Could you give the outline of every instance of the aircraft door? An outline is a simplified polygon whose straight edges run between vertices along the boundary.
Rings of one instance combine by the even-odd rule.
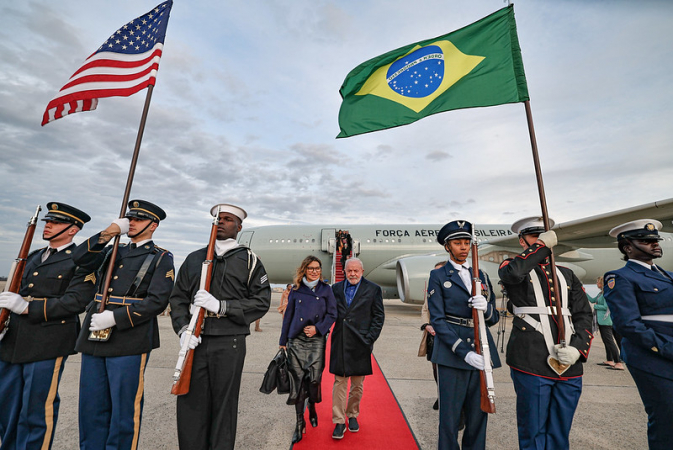
[[[333,254],[335,250],[336,234],[336,229],[333,228],[329,229],[322,229],[321,238],[321,250],[326,252],[330,254]]]
[[[238,241],[240,245],[244,245],[245,246],[250,247],[250,245],[254,231],[243,231],[239,234],[239,238]]]
[[[361,253],[360,246],[361,243],[359,239],[354,239],[352,240],[353,248],[352,250],[353,256],[357,256]]]

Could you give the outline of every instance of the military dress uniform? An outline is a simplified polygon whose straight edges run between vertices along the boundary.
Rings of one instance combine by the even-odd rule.
[[[454,264],[461,266],[451,259],[442,267],[431,271],[428,286],[428,306],[431,324],[436,332],[431,360],[438,367],[439,409],[440,413],[438,449],[459,449],[458,434],[462,409],[465,414],[465,427],[462,443],[462,449],[485,449],[486,441],[487,414],[481,410],[480,371],[465,361],[467,354],[476,351],[474,341],[474,326],[472,308],[468,303],[472,295],[472,285],[466,285]],[[487,327],[494,326],[499,320],[499,314],[495,306],[495,297],[490,280],[486,274],[480,270],[479,277],[481,283],[482,295],[489,301],[484,316]],[[444,226],[438,235],[438,241],[443,244],[453,237],[449,233],[460,238],[470,238],[472,224],[464,221],[454,221]],[[501,363],[490,330],[486,328],[492,368],[500,367]],[[472,279],[472,267],[467,268]]]
[[[79,400],[80,449],[103,449],[108,448],[137,449],[142,414],[144,387],[144,373],[151,351],[160,346],[157,316],[166,309],[174,280],[173,257],[171,253],[157,246],[150,240],[138,246],[134,244],[119,245],[109,290],[109,297],[105,309],[114,313],[115,324],[107,341],[89,340],[92,315],[99,311],[102,294],[98,293],[88,307],[82,330],[77,341],[76,350],[82,353]],[[108,267],[112,247],[99,242],[100,232],[79,245],[73,253],[74,260],[83,267],[98,270],[99,292]],[[127,217],[150,218],[157,221],[165,217],[164,211],[151,203],[136,200],[129,203],[130,208]]]
[[[193,350],[193,361],[189,393],[177,397],[177,420],[179,447],[183,449],[234,449],[236,435],[239,392],[246,351],[246,338],[250,333],[250,324],[263,316],[270,308],[271,288],[263,264],[249,248],[238,244],[232,239],[217,242],[224,243],[227,249],[213,260],[210,294],[222,303],[221,315],[206,311],[200,336],[203,341]],[[173,291],[170,297],[171,317],[175,332],[180,336],[187,328],[191,318],[191,305],[200,285],[202,264],[206,259],[207,247],[190,253],[179,271]],[[232,212],[242,220],[247,216],[241,208],[227,206],[222,212]]]
[[[650,449],[670,449],[673,441],[673,273],[657,266],[629,259],[622,269],[607,272],[604,278],[604,295],[610,310],[614,326],[622,336],[622,356],[637,386],[648,416],[648,440]],[[646,230],[647,224],[656,224],[660,229],[661,225],[658,221],[647,219],[628,223],[614,229],[611,236],[627,231],[641,230],[640,237],[660,239],[657,229]]]
[[[534,243],[516,257],[506,260],[499,266],[499,276],[509,295],[508,310],[514,314],[511,336],[507,346],[506,361],[509,366],[517,395],[517,419],[520,449],[567,449],[569,445],[568,439],[573,417],[582,389],[583,362],[587,360],[592,340],[592,311],[581,283],[570,269],[556,265],[559,288],[554,288],[549,261],[552,250],[545,245]],[[566,343],[579,351],[579,359],[560,375],[549,366],[546,358],[555,356],[554,345],[559,344],[559,338],[555,312],[555,295],[560,292],[562,296]],[[516,224],[512,227],[515,234],[525,233]],[[545,230],[539,223],[537,234]]]
[[[80,329],[79,316],[96,290],[93,274],[77,267],[72,258],[72,252],[76,245],[72,243],[47,256],[49,246],[35,251],[27,257],[19,294],[29,301],[27,314],[11,314],[7,333],[0,344],[0,439],[3,449],[26,449],[51,448],[59,410],[58,385],[68,356],[74,353],[75,341]],[[47,206],[51,209],[43,220],[73,224],[80,227],[91,219],[83,212],[65,204],[52,202]]]

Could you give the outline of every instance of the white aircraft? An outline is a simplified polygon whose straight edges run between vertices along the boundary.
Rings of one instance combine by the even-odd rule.
[[[323,263],[323,277],[333,282],[341,278],[339,257],[336,248],[337,231],[349,232],[353,242],[353,254],[362,260],[365,268],[364,277],[382,286],[384,298],[399,298],[406,303],[424,303],[428,275],[436,263],[448,260],[448,255],[435,239],[443,224],[408,225],[277,225],[247,228],[240,232],[237,241],[250,247],[263,261],[271,282],[275,284],[291,284],[295,270],[308,254],[316,255]],[[581,281],[587,284],[594,284],[597,277],[624,264],[614,239],[609,237],[608,232],[614,226],[633,220],[645,218],[660,220],[664,225],[661,244],[665,256],[657,262],[669,270],[673,270],[673,199],[666,200],[554,225],[560,243],[554,249],[557,263],[572,269]],[[479,267],[488,274],[497,294],[498,266],[503,260],[521,252],[518,238],[510,229],[510,225],[476,225],[476,234],[479,244]]]

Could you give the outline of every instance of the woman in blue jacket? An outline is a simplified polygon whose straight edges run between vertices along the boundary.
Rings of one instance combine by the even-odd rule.
[[[295,405],[297,418],[296,428],[292,439],[293,443],[300,441],[305,430],[304,410],[307,399],[311,426],[316,427],[318,422],[315,404],[321,402],[321,379],[325,364],[325,350],[327,336],[337,317],[336,301],[329,285],[321,281],[321,262],[317,257],[309,255],[302,262],[295,274],[294,287],[289,294],[279,342],[280,347],[287,350],[288,362],[288,369],[293,381],[287,403]]]

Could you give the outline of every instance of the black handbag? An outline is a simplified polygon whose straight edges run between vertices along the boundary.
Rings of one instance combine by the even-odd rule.
[[[282,361],[286,364],[286,355],[283,349],[279,349],[278,353],[274,357],[269,364],[263,378],[263,380],[259,390],[263,393],[268,394],[272,393],[276,389],[278,384],[277,385],[279,367]]]
[[[289,394],[293,383],[293,379],[288,370],[288,366],[287,353],[281,349],[282,353],[282,356],[279,361],[276,379],[277,385],[277,390],[278,394]]]
[[[426,340],[426,347],[427,351],[426,356],[427,360],[431,360],[434,344],[434,342],[435,336],[429,333],[427,333]]]

